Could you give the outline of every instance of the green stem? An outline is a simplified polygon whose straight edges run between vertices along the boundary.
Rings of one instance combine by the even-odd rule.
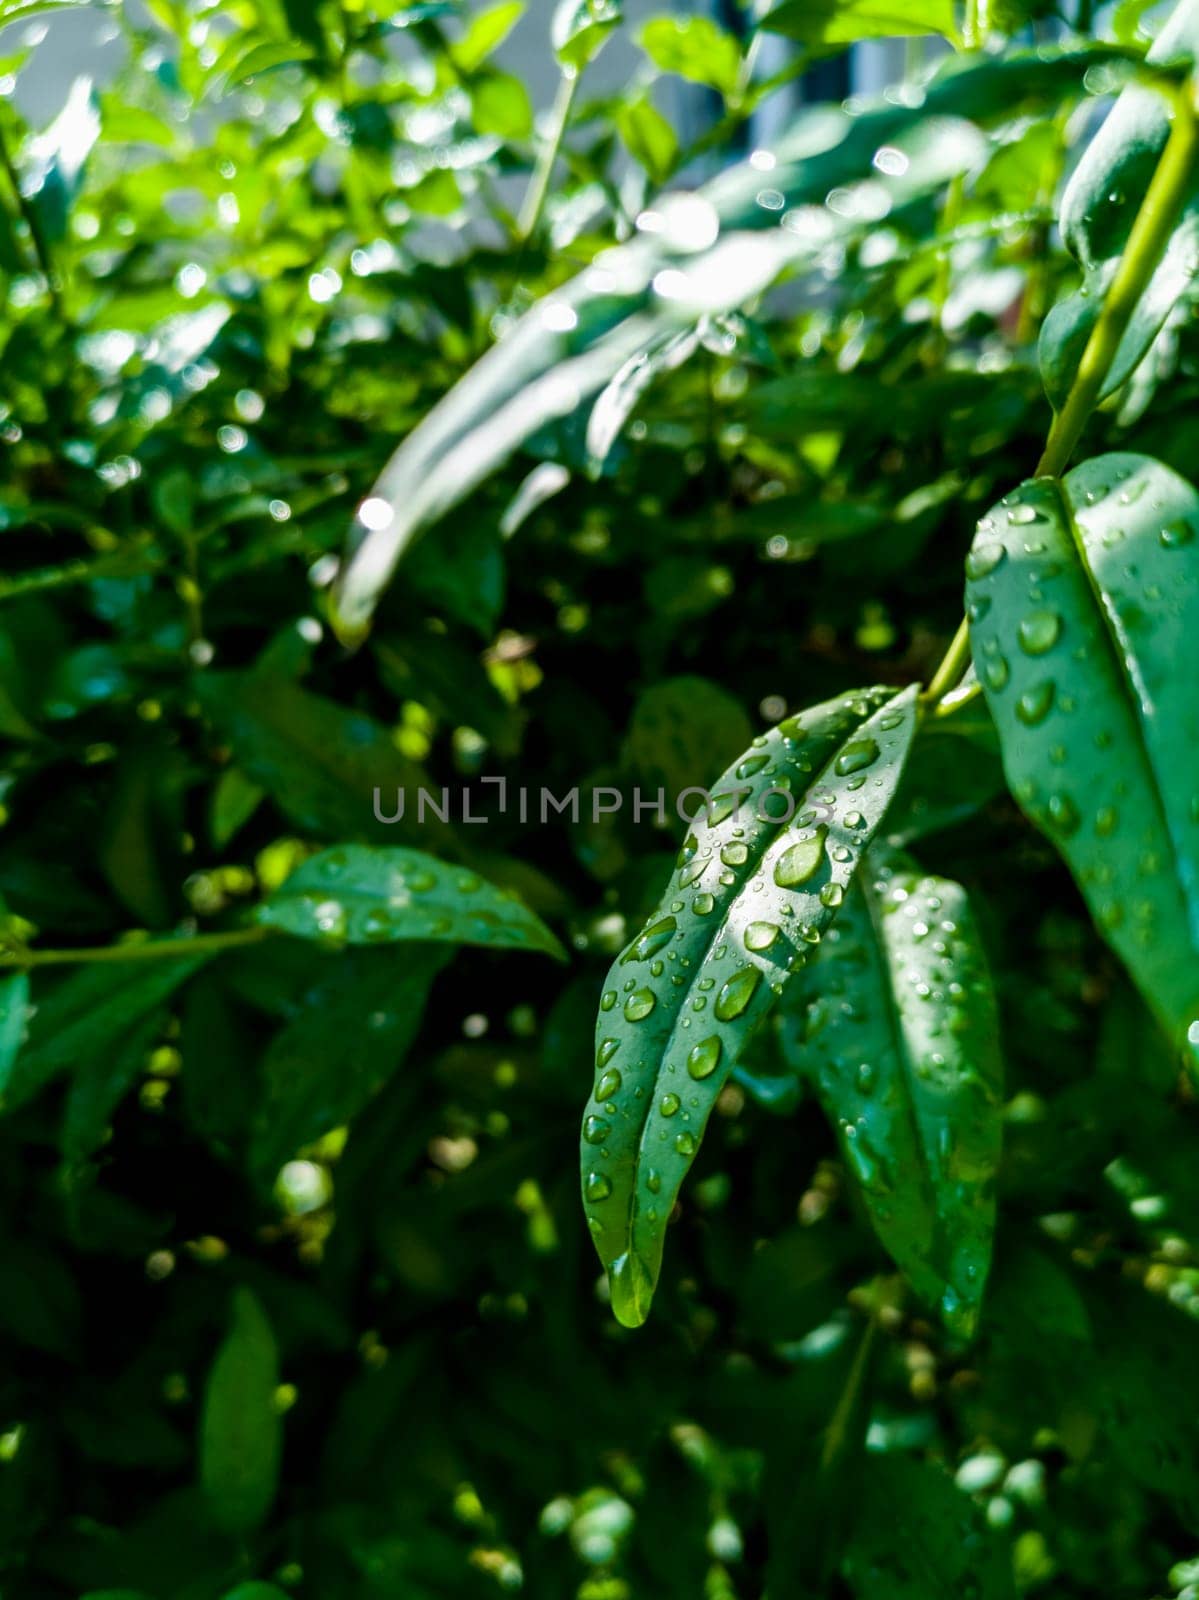
[[[93,948],[67,949],[16,950],[0,952],[0,967],[25,969],[50,965],[115,963],[135,961],[185,959],[197,954],[209,954],[259,943],[274,932],[266,926],[254,926],[248,928],[198,935],[194,937],[123,943]]]
[[[1136,308],[1151,279],[1187,195],[1199,145],[1199,127],[1196,122],[1193,85],[1188,83],[1177,99],[1173,127],[1131,229],[1121,260],[1095,325],[1090,334],[1064,406],[1056,415],[1034,476],[1059,477],[1064,472],[1087,423],[1101,396],[1103,385]],[[933,705],[957,684],[967,667],[971,656],[967,622],[963,619],[922,700]]]
[[[552,113],[552,121],[549,135],[541,147],[518,218],[517,235],[519,242],[527,241],[537,229],[547,199],[552,172],[561,147],[581,75],[577,69],[563,69]]]

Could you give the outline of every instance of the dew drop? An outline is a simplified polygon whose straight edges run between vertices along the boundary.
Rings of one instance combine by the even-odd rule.
[[[1059,640],[1062,625],[1060,616],[1052,611],[1042,610],[1031,613],[1020,622],[1018,632],[1020,647],[1029,655],[1041,655],[1050,650]]]
[[[835,770],[838,775],[845,776],[861,771],[874,763],[879,755],[879,747],[873,739],[866,738],[847,744],[835,761]]]
[[[612,1038],[605,1038],[597,1048],[596,1062],[597,1068],[604,1068],[619,1049],[619,1040]]]
[[[822,864],[824,857],[824,845],[827,829],[821,826],[810,838],[799,841],[783,852],[774,868],[774,883],[783,888],[793,888],[809,880]]]
[[[706,1079],[717,1069],[722,1052],[722,1042],[717,1036],[712,1036],[693,1047],[687,1056],[687,1069],[690,1076],[696,1080]]]
[[[593,1145],[597,1145],[603,1142],[608,1136],[610,1125],[606,1120],[594,1115],[588,1115],[585,1120],[583,1128],[583,1137],[586,1142]]]
[[[761,973],[756,967],[748,966],[741,969],[723,985],[715,1002],[714,1013],[718,1021],[732,1021],[744,1012],[750,1003],[760,983]]]
[[[975,545],[966,557],[965,568],[968,578],[975,580],[985,578],[995,571],[1006,558],[1006,548],[1001,542],[981,545]]]
[[[746,948],[751,951],[762,951],[768,949],[775,941],[779,933],[778,925],[764,921],[757,921],[748,925],[745,931],[743,941]]]
[[[626,1001],[623,1010],[627,1020],[636,1022],[642,1020],[652,1012],[656,1004],[656,997],[651,989],[645,988],[637,989]]]
[[[1019,697],[1015,708],[1018,719],[1027,726],[1035,726],[1040,724],[1048,714],[1054,702],[1056,688],[1053,680],[1046,680],[1030,688]]]
[[[677,924],[674,916],[666,916],[645,929],[635,942],[630,953],[632,959],[644,960],[652,956],[669,942],[677,930]]]
[[[668,1093],[662,1097],[659,1107],[662,1116],[669,1118],[677,1114],[681,1106],[681,1101],[678,1095],[673,1093]]]
[[[592,1172],[587,1175],[585,1189],[586,1199],[591,1202],[601,1202],[612,1194],[612,1182],[604,1173]]]
[[[698,1147],[696,1137],[687,1130],[683,1130],[676,1137],[674,1141],[674,1148],[681,1156],[690,1157],[694,1155]]]
[[[1005,658],[999,654],[984,663],[982,673],[985,684],[993,691],[998,692],[1005,688],[1009,680],[1009,667]]]

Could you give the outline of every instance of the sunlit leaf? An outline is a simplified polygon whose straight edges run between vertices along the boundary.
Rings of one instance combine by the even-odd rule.
[[[736,96],[740,83],[742,67],[741,51],[736,39],[707,16],[656,17],[644,25],[638,39],[649,57],[662,71],[675,73],[689,80],[709,86],[729,98]]]
[[[779,33],[808,45],[843,45],[866,39],[938,34],[955,41],[959,39],[952,0],[915,0],[909,4],[899,0],[785,0],[782,4],[767,12],[759,24],[765,31]]]

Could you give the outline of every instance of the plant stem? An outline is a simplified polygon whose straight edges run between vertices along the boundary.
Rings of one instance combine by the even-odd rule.
[[[273,931],[265,926],[253,926],[248,928],[198,935],[190,938],[151,940],[140,943],[121,943],[93,948],[69,949],[16,950],[0,952],[0,967],[24,969],[51,965],[116,963],[134,961],[184,959],[196,954],[208,954],[255,944],[270,936]]]
[[[553,169],[561,147],[581,75],[577,69],[563,69],[552,113],[552,121],[549,135],[540,149],[519,216],[517,226],[517,238],[522,243],[528,240],[538,227],[548,194]]]
[[[1196,122],[1193,84],[1188,83],[1177,97],[1173,126],[1134,222],[1114,278],[1089,337],[1064,406],[1055,416],[1035,476],[1061,476],[1101,395],[1102,388],[1134,312],[1152,276],[1184,202],[1199,149],[1199,127]],[[922,698],[924,704],[934,704],[957,684],[970,662],[968,624],[964,618]]]

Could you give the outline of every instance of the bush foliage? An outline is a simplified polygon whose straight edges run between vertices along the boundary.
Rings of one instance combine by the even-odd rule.
[[[49,128],[25,127],[11,96],[53,2],[5,0],[0,125],[1,736],[0,944],[0,1584],[6,1600],[540,1596],[600,1600],[906,1600],[1199,1595],[1199,1217],[1192,1068],[1199,1051],[1199,715],[1190,665],[1199,618],[1193,298],[1199,239],[1191,60],[1199,5],[1092,7],[790,0],[738,30],[685,13],[626,26],[614,0],[563,0],[551,22],[561,84],[545,114],[501,58],[521,0],[463,14],[448,0],[378,11],[359,0],[157,0],[112,18],[127,64],[104,90],[80,81]],[[882,97],[800,110],[771,149],[755,149],[755,111],[806,69],[866,37],[908,35],[906,80]],[[706,98],[707,130],[688,146],[663,111],[678,78]],[[792,40],[791,64],[769,80],[756,68],[763,31]],[[613,95],[591,65],[602,47],[632,63]],[[713,798],[688,824],[674,802],[703,785]]]

